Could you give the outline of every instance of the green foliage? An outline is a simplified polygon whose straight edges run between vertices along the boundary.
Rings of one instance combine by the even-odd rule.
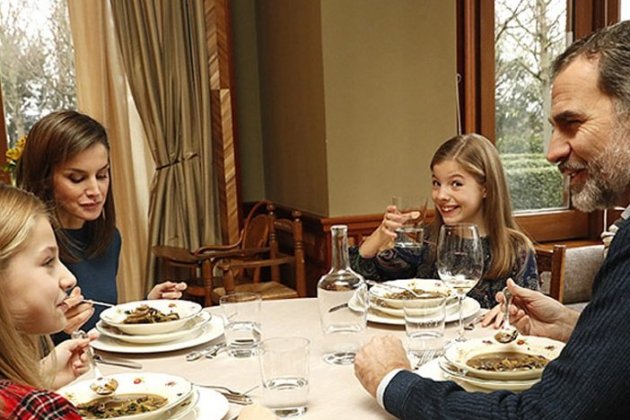
[[[527,210],[563,207],[563,181],[562,176],[555,166],[548,163],[542,153],[536,154],[510,154],[502,155],[503,164],[505,169],[512,200],[513,210]]]

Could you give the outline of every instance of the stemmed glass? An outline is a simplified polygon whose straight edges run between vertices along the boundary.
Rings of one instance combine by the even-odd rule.
[[[442,225],[439,234],[437,249],[437,268],[439,277],[456,293],[458,300],[459,322],[459,333],[455,341],[461,342],[466,340],[464,333],[462,308],[466,294],[480,281],[483,271],[484,259],[482,245],[477,225],[469,223]]]

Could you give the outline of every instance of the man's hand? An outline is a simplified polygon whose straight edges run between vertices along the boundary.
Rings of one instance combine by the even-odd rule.
[[[355,361],[355,375],[366,390],[374,397],[379,384],[386,374],[395,369],[411,369],[411,367],[405,351],[400,340],[390,335],[375,337],[356,354]]]
[[[523,334],[546,337],[565,342],[569,339],[579,316],[578,312],[569,309],[559,302],[539,292],[518,286],[512,280],[508,280],[507,285],[513,296],[512,303],[509,310],[511,324]],[[497,299],[501,304],[505,301],[502,293],[497,293]]]

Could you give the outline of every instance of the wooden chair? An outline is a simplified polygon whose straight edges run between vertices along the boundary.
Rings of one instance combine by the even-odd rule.
[[[566,245],[554,245],[552,250],[536,246],[536,257],[539,276],[542,280],[542,274],[546,272],[550,272],[549,282],[548,295],[561,302],[563,301],[564,289],[565,258],[566,250]]]
[[[537,247],[536,253],[538,264],[538,269],[541,279],[546,271],[550,271],[549,295],[568,306],[578,310],[582,309],[590,300],[593,281],[604,259],[604,248],[602,244],[571,247],[555,244],[552,250]]]
[[[225,257],[216,262],[216,266],[223,274],[223,287],[215,288],[213,292],[213,298],[217,299],[226,294],[240,292],[254,292],[260,294],[263,299],[280,299],[302,297],[306,296],[306,282],[304,248],[301,215],[299,211],[292,211],[292,219],[276,219],[275,214],[275,208],[273,204],[267,204],[268,214],[271,220],[269,239],[269,254],[267,258],[253,260],[237,256]],[[281,268],[284,265],[293,267],[293,278],[291,282],[281,280]],[[263,281],[260,275],[260,269],[269,267],[270,281]],[[255,276],[247,276],[247,270],[254,270]]]
[[[188,250],[184,248],[169,246],[153,246],[152,251],[161,265],[160,271],[162,280],[179,281],[184,281],[188,284],[185,294],[196,298],[203,298],[204,306],[210,306],[212,303],[210,299],[211,294],[206,292],[206,286],[203,282],[201,274],[201,264],[193,254]],[[187,269],[189,274],[184,278],[177,274],[177,269]]]
[[[182,268],[188,269],[187,278],[183,279],[188,283],[187,294],[194,297],[200,297],[204,299],[204,305],[209,306],[213,305],[212,292],[215,285],[214,264],[219,258],[234,257],[240,257],[254,259],[269,253],[270,249],[268,245],[271,226],[271,220],[269,215],[265,213],[260,214],[261,210],[267,206],[270,202],[260,201],[250,211],[246,219],[238,241],[228,245],[205,245],[193,251],[184,248],[171,246],[154,246],[152,250],[154,254],[162,264],[165,280],[176,280],[175,271]],[[255,272],[255,276],[260,274]]]

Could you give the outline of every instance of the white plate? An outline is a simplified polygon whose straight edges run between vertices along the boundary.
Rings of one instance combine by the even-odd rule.
[[[390,307],[386,306],[382,306],[375,302],[371,298],[370,302],[370,306],[373,310],[378,311],[385,314],[390,315],[395,317],[404,318],[404,310]],[[446,305],[447,317],[454,312],[457,313],[458,304],[457,299],[448,301]],[[418,309],[419,312],[423,309]]]
[[[397,293],[406,293],[401,289],[389,288],[385,285],[400,286],[416,291],[421,290],[430,293],[439,293],[447,296],[447,303],[449,304],[456,300],[456,296],[452,296],[452,290],[442,280],[428,279],[404,279],[398,280],[385,281],[370,288],[370,300],[381,300],[384,305],[389,308],[398,310],[402,313],[404,303],[404,299],[387,297]],[[425,308],[436,307],[438,299],[434,297],[428,297],[425,299],[411,299],[412,307]]]
[[[170,409],[164,414],[164,418],[168,418],[170,420],[179,420],[186,419],[190,413],[192,413],[199,400],[199,393],[193,385],[193,390],[189,396],[189,397],[176,406]]]
[[[405,326],[404,317],[389,315],[379,311],[375,310],[371,307],[368,312],[367,316],[367,320],[371,322],[384,324]],[[463,314],[463,319],[471,317],[475,315],[480,311],[480,303],[473,298],[467,297],[464,299],[462,308]],[[457,310],[451,312],[447,312],[446,319],[446,323],[458,321],[459,317]],[[350,307],[352,308],[352,304],[350,303]]]
[[[193,395],[197,397],[192,399],[192,403],[184,407],[180,410],[171,410],[165,418],[172,420],[221,420],[229,412],[229,403],[225,397],[216,391],[209,389],[194,386]]]
[[[456,342],[446,348],[444,355],[445,359],[461,370],[465,371],[468,376],[474,376],[478,378],[494,380],[520,380],[540,378],[544,368],[527,370],[509,371],[491,371],[472,368],[466,364],[473,357],[485,354],[511,352],[543,356],[550,361],[556,358],[564,347],[564,343],[547,338],[530,336],[519,336],[515,341],[505,344],[499,343],[492,337],[473,339],[462,342]]]
[[[444,381],[451,380],[457,383],[468,392],[490,392],[496,390],[508,390],[516,392],[525,390],[534,385],[538,381],[494,381],[484,380],[477,378],[467,378],[463,381],[459,375],[453,375],[442,369],[441,364],[444,358],[436,358],[419,367],[419,368],[413,372],[425,378],[437,381]]]
[[[205,311],[201,311],[201,313],[194,318],[188,321],[181,329],[161,334],[139,335],[133,335],[122,333],[100,320],[96,325],[96,330],[103,336],[126,342],[137,344],[154,344],[177,340],[190,334],[205,325],[211,319],[212,313]]]
[[[157,410],[150,412],[132,415],[117,417],[117,419],[140,420],[152,419],[161,417],[164,413],[172,408],[177,406],[189,397],[193,390],[192,384],[183,378],[177,376],[158,373],[126,373],[122,374],[108,375],[107,378],[114,378],[119,384],[115,395],[134,394],[154,394],[167,398],[167,404]],[[93,381],[93,377],[88,375],[89,379],[69,385],[57,391],[60,394],[70,401],[75,406],[82,403],[86,403],[95,399],[100,398],[100,396],[90,389],[90,385]]]
[[[523,391],[530,388],[540,380],[540,378],[528,380],[492,380],[473,377],[467,375],[460,371],[455,367],[449,364],[447,360],[443,358],[438,358],[438,365],[446,378],[451,379],[459,383],[461,382],[484,389],[493,390]]]
[[[188,334],[180,339],[164,343],[152,344],[135,344],[123,342],[109,337],[105,337],[101,336],[96,340],[91,343],[94,348],[98,350],[119,353],[133,353],[137,354],[166,352],[189,348],[211,341],[221,336],[224,332],[223,321],[220,317],[213,316],[211,320],[201,328]]]
[[[146,300],[123,303],[107,309],[100,314],[100,319],[110,325],[114,326],[125,333],[138,335],[155,334],[161,334],[176,330],[182,327],[187,322],[198,314],[202,309],[201,305],[195,302],[180,300]],[[166,314],[175,312],[179,315],[179,319],[175,320],[155,323],[129,324],[124,323],[129,311],[132,311],[143,304],[156,309]]]

